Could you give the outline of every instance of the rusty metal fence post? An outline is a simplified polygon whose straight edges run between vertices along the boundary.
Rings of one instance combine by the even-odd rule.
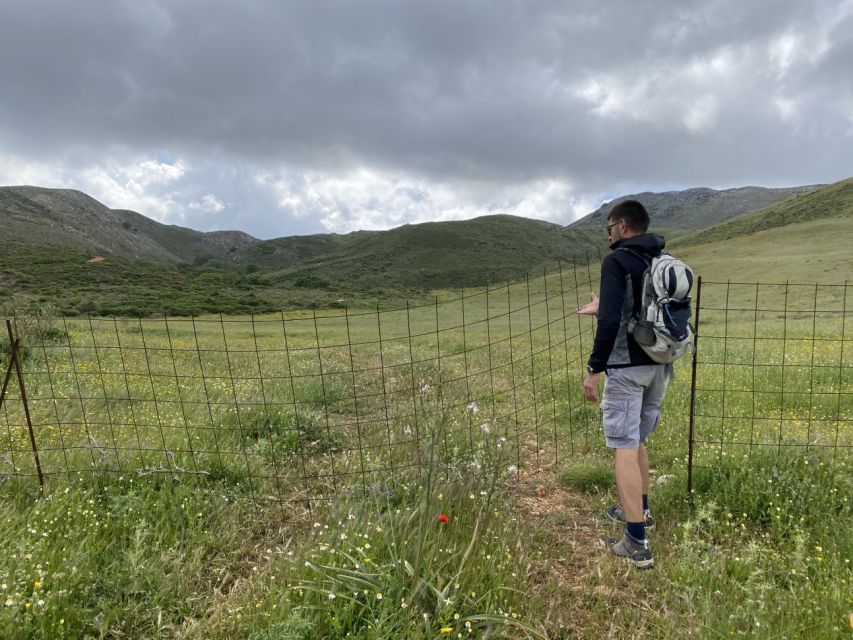
[[[692,478],[693,462],[695,427],[695,410],[696,394],[699,327],[701,300],[701,294],[702,278],[700,275],[697,280],[696,302],[694,326],[694,339],[692,361],[691,380],[688,447],[688,488],[687,486],[688,496],[692,495]]]
[[[15,337],[11,319],[6,319],[6,325],[9,338],[10,350],[10,360],[0,394],[0,408],[5,398],[13,365],[16,371],[19,387],[21,397],[28,427],[29,436],[33,452],[41,492],[44,492],[44,480],[37,446],[25,388],[22,370],[19,357],[20,338]]]

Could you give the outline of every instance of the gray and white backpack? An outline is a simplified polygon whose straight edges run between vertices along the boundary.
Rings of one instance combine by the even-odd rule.
[[[692,331],[689,323],[692,315],[690,294],[694,280],[694,274],[688,265],[664,251],[650,260],[648,256],[626,248],[633,253],[642,257],[648,266],[644,274],[641,288],[642,298],[639,315],[629,322],[628,331],[633,335],[634,339],[656,363],[670,363],[693,349]]]

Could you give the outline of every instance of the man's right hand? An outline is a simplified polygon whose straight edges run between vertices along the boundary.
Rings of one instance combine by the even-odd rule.
[[[591,302],[583,306],[576,309],[576,314],[581,315],[597,315],[599,307],[599,298],[595,293],[591,293]]]
[[[588,374],[583,383],[584,396],[587,401],[594,402],[598,402],[598,391],[600,379],[600,373]]]

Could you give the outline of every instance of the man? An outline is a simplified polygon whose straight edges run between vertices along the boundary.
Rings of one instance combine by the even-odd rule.
[[[647,233],[650,217],[642,204],[634,200],[627,200],[615,206],[606,219],[611,252],[601,264],[600,299],[592,293],[592,302],[578,309],[577,314],[597,315],[598,324],[592,353],[588,362],[588,374],[583,384],[584,395],[587,401],[597,401],[601,372],[607,373],[602,404],[604,433],[607,447],[615,449],[615,477],[621,505],[613,505],[606,510],[607,518],[627,524],[622,538],[607,540],[610,551],[617,556],[627,558],[639,569],[651,568],[654,563],[645,530],[654,526],[648,502],[649,480],[649,463],[645,443],[660,421],[660,408],[672,371],[671,365],[656,364],[637,343],[628,331],[629,320],[640,311],[643,275],[652,258],[658,256],[666,243],[662,237]]]

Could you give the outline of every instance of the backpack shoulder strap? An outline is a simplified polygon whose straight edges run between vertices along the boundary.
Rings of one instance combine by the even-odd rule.
[[[630,248],[626,247],[620,247],[615,250],[617,251],[622,250],[630,253],[638,257],[644,261],[647,266],[651,266],[652,262],[652,258],[645,254]]]

